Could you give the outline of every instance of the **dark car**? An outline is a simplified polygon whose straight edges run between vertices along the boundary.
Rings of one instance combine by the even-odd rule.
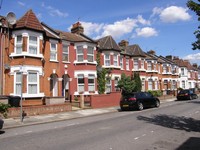
[[[120,102],[120,106],[121,110],[135,109],[142,110],[146,107],[159,107],[160,105],[160,100],[156,97],[155,97],[151,94],[147,92],[136,92],[125,96],[121,98]]]
[[[0,118],[0,131],[3,127],[4,121]]]
[[[192,91],[194,90],[186,89],[185,90],[181,90],[177,95],[177,100],[188,100],[197,99],[198,98],[197,94]]]

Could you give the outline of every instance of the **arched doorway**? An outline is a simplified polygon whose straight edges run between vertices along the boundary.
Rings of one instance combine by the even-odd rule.
[[[49,77],[51,77],[50,84],[50,89],[51,87],[50,91],[52,92],[52,96],[55,96],[53,97],[58,96],[58,78],[56,74],[53,74]]]
[[[65,75],[62,76],[63,80],[62,81],[62,96],[66,97],[65,98],[65,100],[70,100],[70,96],[69,87],[69,76],[65,74]]]

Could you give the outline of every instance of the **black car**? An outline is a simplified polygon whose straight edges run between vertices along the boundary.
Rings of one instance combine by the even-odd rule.
[[[185,90],[181,90],[177,95],[177,100],[188,100],[197,99],[198,98],[197,94],[192,91],[194,90],[186,89]]]
[[[0,118],[0,131],[3,127],[4,121]]]
[[[155,97],[151,94],[147,92],[136,92],[125,96],[121,98],[120,102],[120,106],[121,110],[135,109],[135,108],[139,110],[143,110],[146,107],[159,107],[160,105],[160,100],[156,97]]]

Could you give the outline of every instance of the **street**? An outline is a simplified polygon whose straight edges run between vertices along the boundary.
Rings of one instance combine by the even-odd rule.
[[[117,112],[106,114],[75,119],[68,120],[57,122],[27,126],[16,128],[6,129],[0,132],[0,149],[3,150],[73,150],[156,150],[195,150],[200,149],[200,99],[189,101],[174,101],[160,104],[162,105],[158,108],[146,109],[142,111],[133,111]]]

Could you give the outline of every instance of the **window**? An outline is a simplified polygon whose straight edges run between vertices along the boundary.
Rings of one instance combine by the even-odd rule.
[[[29,53],[31,54],[35,54],[36,56],[38,49],[37,51],[38,47],[38,43],[37,45],[38,41],[37,43],[37,37],[33,36],[29,36]]]
[[[84,92],[84,75],[78,75],[78,92]]]
[[[144,69],[144,60],[141,60],[141,69]]]
[[[114,60],[113,59],[114,65],[114,66],[118,66],[118,58],[117,54],[114,54],[113,58]]]
[[[129,70],[129,60],[130,59],[126,58],[126,70]]]
[[[152,66],[151,61],[148,61],[147,64],[147,70],[151,71],[152,70]]]
[[[105,58],[104,56],[105,60],[105,66],[110,66],[110,55],[109,54],[105,54]]]
[[[182,81],[182,88],[185,89],[185,81]]]
[[[184,75],[184,68],[181,68],[181,75]]]
[[[17,72],[16,75],[15,89],[15,94],[17,95],[21,95],[21,91],[22,79],[22,73],[21,72]]]
[[[118,85],[119,77],[115,77],[114,83],[115,87],[115,91],[119,91],[120,89],[119,90]]]
[[[120,56],[120,65],[121,69],[125,68],[123,66],[123,56]]]
[[[163,73],[167,73],[167,66],[165,65],[163,65]]]
[[[176,89],[176,81],[174,79],[172,82],[172,88],[173,90]]]
[[[143,79],[142,82],[142,91],[145,91],[145,79]]]
[[[88,78],[88,90],[91,91],[95,91],[95,76],[93,75],[89,75]]]
[[[108,78],[106,80],[106,91],[105,89],[106,93],[111,93],[111,80],[112,79]]]
[[[63,50],[62,61],[64,61],[68,62],[69,60],[69,46],[64,44],[63,46]]]
[[[138,70],[138,60],[136,59],[134,59],[134,70]]]
[[[50,60],[55,61],[57,61],[57,44],[53,43],[51,43],[50,46]]]
[[[149,79],[148,82],[148,90],[152,90],[153,88],[153,83],[152,79]]]
[[[175,66],[172,66],[172,74],[175,74],[176,73],[176,69]]]
[[[83,62],[84,59],[84,55],[83,46],[77,46],[77,61],[79,62]]]
[[[93,62],[94,60],[94,48],[90,46],[88,46],[88,50],[87,57],[88,62]]]
[[[158,81],[154,81],[154,85],[155,85],[154,89],[157,90],[158,90]]]
[[[16,38],[16,54],[21,54],[22,52],[22,46],[23,40],[22,39],[22,35],[18,35]]]
[[[37,78],[37,73],[29,72],[28,75],[28,94],[37,94],[38,93],[37,90],[38,85]]]

